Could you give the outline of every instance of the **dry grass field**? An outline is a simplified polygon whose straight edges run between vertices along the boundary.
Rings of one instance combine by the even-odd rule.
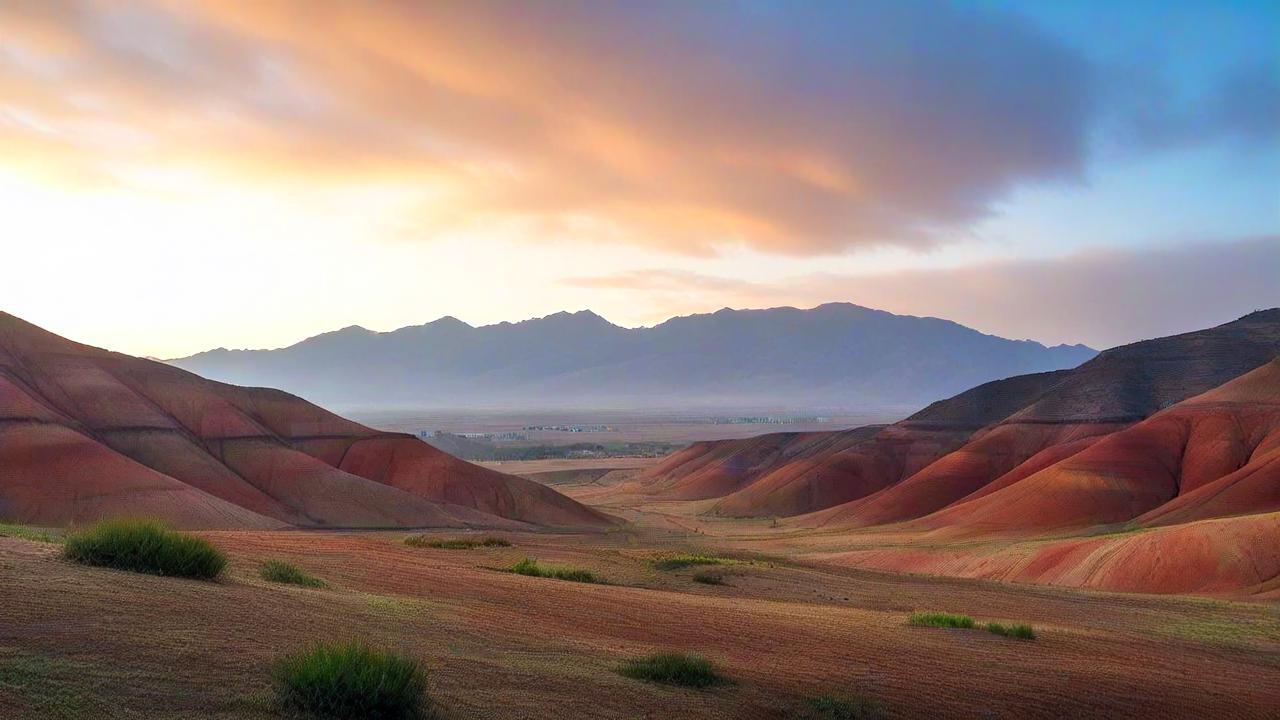
[[[274,718],[267,670],[274,657],[320,639],[359,638],[410,653],[428,666],[430,692],[445,718],[799,718],[807,699],[821,695],[863,696],[882,703],[892,718],[1274,718],[1280,693],[1280,617],[1276,606],[1201,599],[1113,594],[879,573],[798,563],[782,558],[720,550],[721,540],[648,518],[624,531],[584,535],[503,533],[514,547],[456,550],[409,547],[397,532],[238,531],[201,533],[231,557],[230,570],[217,582],[182,580],[78,566],[62,559],[55,544],[0,536],[0,718]],[[703,690],[671,688],[622,677],[615,668],[627,658],[665,650],[695,651],[717,663],[734,683]],[[978,621],[1026,622],[1034,626],[1038,639],[1026,642],[974,630],[911,627],[906,620],[917,609],[969,614]],[[595,585],[516,575],[501,571],[526,556],[544,563],[592,570],[609,584]],[[328,584],[327,590],[268,584],[257,572],[266,559],[290,560]],[[678,550],[724,555],[724,563],[660,571],[653,562]],[[695,582],[697,573],[712,573],[722,584]]]

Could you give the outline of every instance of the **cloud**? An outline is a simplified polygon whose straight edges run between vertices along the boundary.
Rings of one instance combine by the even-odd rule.
[[[1138,69],[1117,70],[1108,85],[1109,122],[1122,146],[1143,151],[1225,140],[1251,145],[1280,142],[1280,66],[1269,60],[1236,65],[1213,76],[1206,90],[1191,98],[1181,97],[1156,66],[1145,65]]]
[[[0,151],[30,170],[64,178],[127,178],[141,167],[190,167],[239,181],[348,184],[393,183],[423,190],[417,223],[426,230],[479,218],[527,222],[544,229],[608,225],[610,238],[688,253],[706,253],[731,243],[779,253],[814,254],[876,245],[928,246],[987,213],[991,204],[1019,183],[1079,177],[1094,100],[1092,70],[1078,55],[1011,13],[925,0],[870,2],[551,2],[346,3],[291,0],[257,3],[165,1],[48,3],[14,0],[0,12]]]
[[[723,306],[756,307],[783,304],[809,306],[831,301],[848,301],[897,313],[938,316],[1005,337],[1035,339],[1049,343],[1083,343],[1100,348],[1212,326],[1261,308],[1280,306],[1276,269],[1280,267],[1280,235],[1151,250],[1092,250],[1054,259],[1007,262],[944,270],[912,271],[875,275],[811,274],[769,282],[755,282],[695,273],[642,269],[604,276],[567,278],[569,286],[632,294],[661,312],[674,308],[709,310]]]
[[[1232,135],[1248,140],[1275,142],[1280,140],[1280,67],[1273,61],[1241,66],[1225,74],[1215,88],[1199,121],[1202,129],[1212,133]]]

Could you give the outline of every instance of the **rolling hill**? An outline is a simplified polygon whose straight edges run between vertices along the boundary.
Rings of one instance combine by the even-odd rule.
[[[923,517],[981,492],[1011,486],[1086,451],[1106,437],[1179,402],[1208,391],[1271,361],[1280,353],[1280,310],[1268,310],[1210,329],[1136,343],[1106,351],[1075,369],[1022,376],[987,383],[935,404],[897,424],[878,430],[861,429],[839,433],[778,434],[745,440],[698,444],[661,462],[626,489],[673,499],[719,498],[712,512],[738,516],[791,516],[812,513],[804,522],[860,528]],[[1099,513],[1097,522],[1113,521]]]
[[[760,406],[915,407],[985,381],[1017,374],[1073,367],[1096,353],[1082,345],[1053,347],[989,336],[947,320],[896,315],[849,304],[829,304],[810,309],[731,310],[674,318],[651,328],[625,329],[589,312],[562,313],[523,322],[474,327],[452,318],[380,334],[355,326],[317,336],[278,350],[214,350],[170,361],[174,365],[220,381],[282,388],[332,406],[463,407],[756,407]]]
[[[945,509],[920,519],[919,524],[934,527],[969,527],[983,532],[1042,531],[1135,521],[1140,526],[1161,526],[1215,518],[1280,511],[1280,362],[1279,358],[1203,394],[1187,399],[1137,424],[1107,436],[1064,459],[1036,471],[1000,479]]]
[[[1147,419],[1099,439],[1057,461],[1023,466],[939,511],[898,525],[862,527],[853,505],[797,518],[792,522],[853,539],[863,535],[893,537],[892,547],[864,548],[826,555],[826,560],[865,568],[1138,592],[1223,594],[1273,600],[1280,596],[1280,358],[1238,378],[1158,412]]]
[[[608,526],[613,520],[541,485],[462,462],[410,436],[373,431],[280,390],[238,387],[210,381],[174,367],[74,343],[5,313],[0,313],[0,519],[42,525],[62,525],[121,515],[157,516],[181,527],[202,528],[487,526]]]

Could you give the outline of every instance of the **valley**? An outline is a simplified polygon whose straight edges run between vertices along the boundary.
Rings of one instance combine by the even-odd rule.
[[[1267,717],[1280,693],[1280,465],[1280,311],[1270,310],[1213,328],[1109,350],[1077,368],[999,379],[942,400],[896,422],[826,428],[639,413],[632,417],[550,412],[517,420],[552,436],[624,434],[633,442],[681,441],[667,457],[574,456],[467,463],[428,445],[411,427],[428,416],[345,419],[287,393],[213,383],[170,366],[78,345],[6,315],[0,322],[0,716],[20,718],[280,718],[270,675],[277,657],[313,643],[358,639],[420,661],[434,718],[813,718],[813,707],[837,702],[877,718],[1030,718]],[[62,543],[100,517],[158,517],[208,543],[228,564],[213,582],[85,566],[64,556]],[[694,653],[710,662],[721,682],[698,690],[645,682],[619,671],[631,659],[668,652]],[[265,572],[274,563],[306,582],[291,586]],[[931,613],[958,627],[920,626]]]

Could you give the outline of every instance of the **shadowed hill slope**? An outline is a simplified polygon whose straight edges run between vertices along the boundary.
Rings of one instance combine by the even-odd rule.
[[[973,532],[1037,532],[1136,521],[1140,525],[1169,525],[1219,517],[1280,511],[1280,360],[1274,360],[1247,374],[1163,411],[1142,422],[1108,436],[1084,450],[992,492],[979,493],[918,521],[922,526],[964,529]]]
[[[821,522],[851,526],[869,526],[908,520],[930,514],[981,490],[990,483],[1008,484],[1034,470],[1101,443],[1101,438],[1191,396],[1203,393],[1271,361],[1280,353],[1280,310],[1268,310],[1210,329],[1131,344],[1105,352],[1080,367],[1062,375],[1062,379],[1022,409],[1002,421],[976,432],[966,444],[897,484],[878,493],[822,513]],[[1100,514],[1097,522],[1110,522]],[[1018,469],[1030,460],[1032,467]]]
[[[712,512],[737,516],[788,516],[814,513],[802,523],[868,526],[920,518],[982,490],[988,483],[1003,488],[1090,447],[1101,438],[1191,396],[1202,393],[1270,361],[1280,353],[1280,309],[1257,312],[1215,328],[1136,343],[1106,351],[1076,369],[1014,377],[988,383],[932,405],[913,416],[877,432],[790,434],[693,446],[650,469],[630,490],[683,499],[721,497]]]
[[[843,434],[849,442],[832,453],[811,452],[797,462],[781,463],[721,500],[714,508],[720,514],[743,516],[765,514],[786,516],[804,513],[865,497],[916,473],[958,447],[985,424],[995,422],[1057,382],[1067,370],[1022,376],[986,383],[947,400],[938,401],[905,420],[875,433],[853,431]]]
[[[778,433],[750,439],[700,443],[673,454],[619,491],[639,491],[671,499],[722,498],[714,512],[734,516],[768,515],[789,516],[824,508],[871,494],[918,471],[964,443],[975,431],[1012,413],[1060,381],[1066,370],[1020,376],[987,383],[945,400],[937,401],[910,417],[887,428],[875,426],[825,433]]]
[[[279,390],[237,387],[209,381],[170,366],[81,345],[51,334],[8,314],[0,313],[0,518],[39,524],[77,523],[114,515],[151,515],[185,527],[268,527],[289,525],[342,527],[515,526],[523,523],[562,526],[603,526],[613,520],[540,485],[463,462],[408,436],[376,432]]]

